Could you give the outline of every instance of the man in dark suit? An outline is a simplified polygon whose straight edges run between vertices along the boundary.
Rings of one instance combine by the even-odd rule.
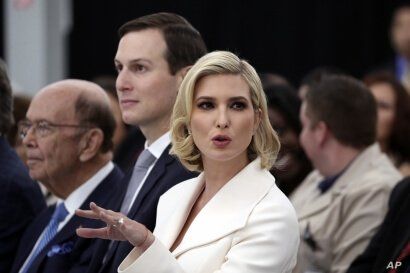
[[[392,192],[389,203],[389,210],[379,230],[372,239],[364,252],[354,260],[347,273],[393,273],[410,272],[410,183],[410,176],[398,183]]]
[[[110,109],[109,100],[103,89],[94,83],[80,80],[65,80],[50,85],[41,90],[33,99],[27,112],[26,119],[19,123],[19,131],[27,151],[27,162],[30,176],[45,185],[49,191],[59,198],[57,204],[42,212],[27,229],[22,238],[11,272],[29,273],[40,272],[44,273],[65,272],[75,273],[85,272],[91,260],[95,240],[79,238],[74,231],[80,226],[89,226],[100,227],[101,223],[86,220],[75,215],[75,210],[79,208],[88,208],[90,202],[95,202],[111,208],[113,198],[118,190],[123,176],[120,170],[111,162],[112,154],[112,137],[115,126],[114,118]]]
[[[160,196],[171,187],[180,182],[192,178],[195,174],[191,173],[184,169],[177,159],[169,155],[170,144],[169,123],[173,107],[180,84],[190,66],[206,52],[206,47],[198,31],[185,19],[179,15],[168,13],[158,13],[141,17],[126,23],[119,29],[120,40],[114,62],[118,73],[116,85],[123,121],[128,124],[138,126],[146,139],[145,149],[139,157],[132,173],[126,178],[128,185],[124,190],[123,197],[119,199],[117,210],[144,225],[152,231],[155,226],[157,204]],[[120,263],[132,249],[132,245],[127,242],[120,242],[100,241],[88,272],[116,272]]]
[[[38,184],[30,179],[27,169],[21,161],[16,153],[10,146],[5,137],[13,122],[12,113],[12,92],[5,66],[0,59],[0,188],[1,186],[0,195],[0,273],[9,273],[16,253],[21,236],[26,228],[37,214],[46,208],[46,204]]]

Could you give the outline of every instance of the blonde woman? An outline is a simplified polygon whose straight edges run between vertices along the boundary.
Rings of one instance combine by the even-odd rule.
[[[210,53],[201,58],[188,72],[182,84],[174,107],[172,119],[172,151],[189,170],[201,172],[198,177],[181,183],[170,190],[161,197],[158,207],[157,224],[153,235],[142,225],[116,212],[106,210],[92,203],[90,211],[76,211],[83,217],[99,219],[107,223],[107,227],[100,229],[79,228],[78,236],[116,240],[128,240],[134,247],[119,267],[118,272],[170,272],[209,273],[213,272],[234,273],[242,272],[253,273],[291,272],[296,262],[296,255],[299,243],[298,225],[293,207],[285,196],[276,186],[274,178],[268,171],[273,164],[280,146],[277,135],[269,123],[266,102],[259,78],[252,66],[232,53],[220,51]]]

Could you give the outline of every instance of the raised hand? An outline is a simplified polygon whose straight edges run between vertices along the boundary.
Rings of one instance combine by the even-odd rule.
[[[96,205],[95,203],[91,202],[90,205],[90,210],[84,210],[76,209],[76,215],[87,218],[100,220],[106,223],[106,227],[96,229],[81,227],[76,230],[78,236],[86,238],[97,238],[114,240],[129,241],[133,246],[146,248],[154,242],[154,237],[150,231],[143,225],[135,221],[128,218],[122,214],[111,210],[107,210]]]

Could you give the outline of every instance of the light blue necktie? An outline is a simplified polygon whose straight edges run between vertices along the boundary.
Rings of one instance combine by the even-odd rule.
[[[28,272],[28,270],[31,266],[33,262],[46,245],[51,241],[56,234],[57,232],[59,223],[63,221],[66,217],[68,214],[68,212],[64,204],[65,203],[60,203],[56,208],[53,214],[49,223],[45,229],[42,237],[36,248],[34,249],[33,254],[22,271],[20,272],[24,273]]]
[[[126,194],[123,201],[120,212],[127,215],[134,195],[146,174],[149,168],[157,158],[146,148],[139,156],[136,163],[131,177],[128,185]]]

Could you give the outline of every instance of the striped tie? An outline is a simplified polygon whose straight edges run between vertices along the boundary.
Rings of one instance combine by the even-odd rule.
[[[65,219],[68,214],[68,212],[64,204],[65,203],[60,203],[56,208],[53,214],[49,223],[45,229],[43,233],[43,235],[37,246],[34,250],[30,259],[26,264],[24,268],[21,272],[21,273],[25,273],[27,272],[38,255],[43,249],[53,238],[56,235],[59,223]]]

